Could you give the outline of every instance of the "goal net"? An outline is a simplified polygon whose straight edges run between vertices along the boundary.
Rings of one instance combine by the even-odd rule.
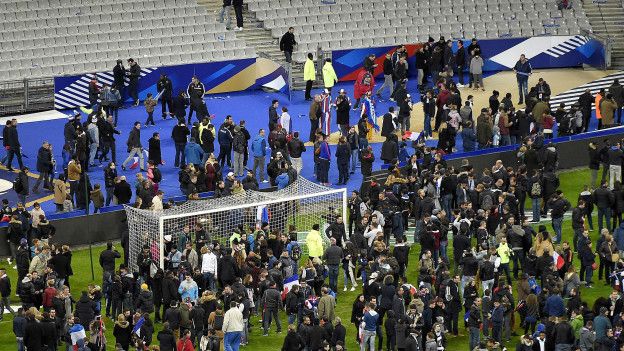
[[[346,218],[347,202],[346,189],[332,189],[312,182],[301,177],[286,188],[271,192],[246,191],[242,193],[225,197],[196,200],[190,200],[160,212],[125,206],[128,220],[130,257],[128,262],[132,271],[138,270],[137,257],[145,247],[149,248],[153,260],[164,269],[164,259],[173,246],[183,249],[182,245],[190,240],[195,248],[195,224],[200,223],[212,243],[218,241],[222,247],[229,247],[229,239],[233,232],[242,225],[246,232],[252,232],[263,222],[267,222],[271,231],[278,230],[282,233],[288,233],[290,225],[294,225],[297,232],[297,238],[304,254],[308,254],[305,239],[307,234],[314,224],[319,224],[325,245],[329,245],[329,240],[325,234],[325,229],[339,214]]]

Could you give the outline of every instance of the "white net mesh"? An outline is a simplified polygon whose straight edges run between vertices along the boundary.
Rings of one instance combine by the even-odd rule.
[[[247,191],[243,193],[220,198],[195,200],[191,200],[160,212],[139,209],[128,206],[125,207],[128,219],[130,251],[129,265],[132,270],[137,270],[137,257],[145,245],[149,246],[154,261],[163,266],[163,258],[173,245],[183,250],[185,242],[195,242],[195,224],[200,223],[210,240],[220,242],[222,246],[229,246],[229,238],[240,225],[253,231],[258,223],[267,222],[271,230],[278,230],[283,233],[288,233],[289,225],[295,225],[302,251],[306,254],[305,237],[314,224],[320,224],[321,233],[327,246],[329,241],[325,234],[325,228],[339,215],[346,216],[346,189],[333,189],[316,184],[302,177],[298,177],[296,181],[282,190],[271,192]]]

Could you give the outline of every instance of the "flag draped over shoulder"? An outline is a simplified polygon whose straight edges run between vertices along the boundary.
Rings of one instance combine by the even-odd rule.
[[[72,345],[76,345],[77,342],[86,338],[86,334],[84,328],[81,324],[74,324],[69,330],[70,338],[71,336]]]
[[[373,133],[373,129],[377,131],[381,130],[376,121],[376,117],[375,113],[374,104],[372,100],[368,97],[363,97],[362,103],[361,116],[367,115],[367,124],[368,130],[367,139],[371,140]]]
[[[299,278],[297,274],[295,274],[283,280],[283,290],[281,294],[281,297],[283,301],[286,297],[286,296],[292,287],[299,284]]]
[[[328,94],[323,94],[321,104],[322,112],[322,116],[319,120],[319,127],[324,135],[329,135],[331,132],[330,124],[331,122],[331,96]]]

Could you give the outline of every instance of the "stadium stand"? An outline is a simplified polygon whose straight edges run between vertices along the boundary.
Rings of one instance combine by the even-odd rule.
[[[559,11],[554,0],[513,2],[509,0],[463,0],[459,1],[443,0],[389,0],[364,4],[355,0],[339,0],[332,4],[322,4],[300,0],[251,0],[248,4],[249,10],[255,12],[258,19],[263,21],[265,29],[271,30],[273,37],[278,38],[291,26],[296,27],[299,46],[293,54],[293,59],[298,62],[304,61],[306,53],[315,50],[318,45],[324,50],[393,45],[409,42],[426,41],[429,36],[443,35],[447,38],[471,38],[526,37],[538,35],[570,35],[579,34],[581,28],[589,29],[590,25],[580,2],[574,2],[571,9]]]
[[[0,4],[0,81],[19,79],[79,74],[109,70],[114,59],[135,57],[143,67],[184,64],[197,62],[220,61],[237,58],[255,57],[255,49],[246,46],[243,40],[238,39],[212,16],[207,15],[205,8],[198,5],[196,0],[139,0],[131,2],[116,0],[104,2],[93,0],[34,0],[30,1],[2,0]]]

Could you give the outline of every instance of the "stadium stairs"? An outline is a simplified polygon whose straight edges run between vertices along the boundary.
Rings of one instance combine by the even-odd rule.
[[[244,31],[235,31],[237,38],[244,40],[249,47],[254,47],[258,56],[264,58],[269,59],[285,67],[287,67],[283,53],[279,49],[279,39],[273,38],[270,30],[264,28],[263,21],[258,20],[254,12],[249,10],[247,4],[243,4]],[[306,87],[303,78],[303,63],[298,63],[293,61],[292,66],[293,84],[292,88],[296,90],[302,90]],[[197,0],[199,5],[206,7],[208,14],[218,17],[222,7],[222,1],[218,0]],[[313,87],[318,87],[322,86],[322,76],[317,68],[317,79]],[[235,24],[235,15],[232,7],[231,12],[233,27]],[[295,33],[296,36],[301,33]]]
[[[612,69],[624,69],[624,4],[619,0],[596,0],[592,1],[586,0],[583,3],[583,7],[594,33],[601,36],[610,37],[614,40],[612,50]]]

